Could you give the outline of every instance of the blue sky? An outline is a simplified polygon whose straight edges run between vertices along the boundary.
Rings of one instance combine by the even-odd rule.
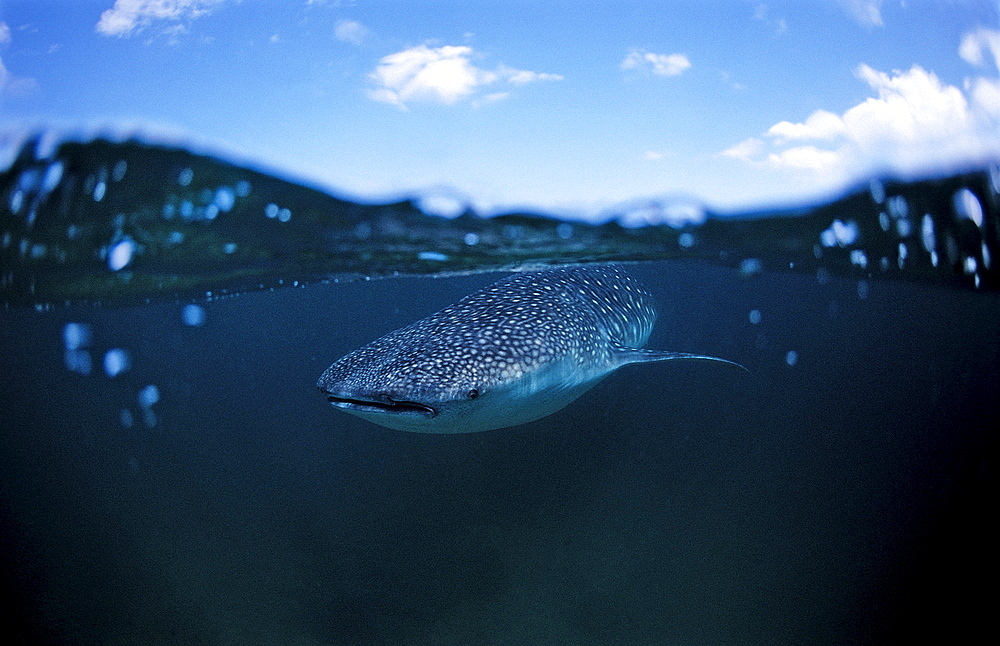
[[[826,196],[875,171],[920,174],[1000,157],[1000,2],[993,0],[858,0],[619,2],[400,2],[304,0],[0,0],[0,132],[7,143],[30,128],[53,126],[81,133],[143,133],[144,137],[226,154],[351,197],[377,199],[425,190],[442,198],[433,202],[447,208],[449,194],[467,198],[483,210],[532,207],[570,214],[591,214],[618,203],[686,195],[723,209],[786,204]]]

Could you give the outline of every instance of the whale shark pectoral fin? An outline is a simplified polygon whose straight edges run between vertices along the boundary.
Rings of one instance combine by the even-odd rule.
[[[642,348],[619,347],[615,349],[615,354],[618,358],[621,366],[633,363],[640,363],[677,360],[697,360],[723,363],[740,368],[746,372],[750,372],[746,367],[736,362],[712,356],[687,353],[651,350]]]

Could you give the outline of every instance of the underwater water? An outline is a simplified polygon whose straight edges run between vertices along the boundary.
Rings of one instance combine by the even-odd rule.
[[[559,413],[526,425],[469,435],[429,435],[391,431],[329,407],[314,384],[331,361],[379,336],[426,315],[495,280],[495,273],[325,283],[192,301],[142,286],[149,303],[57,305],[43,292],[32,307],[12,279],[0,318],[3,430],[0,440],[0,546],[5,601],[0,616],[19,644],[870,644],[979,635],[994,608],[987,590],[996,577],[996,442],[1000,416],[1000,303],[994,289],[894,275],[777,270],[740,262],[671,257],[627,264],[658,302],[659,317],[648,347],[721,356],[744,364],[751,374],[700,361],[625,366]],[[90,260],[113,277],[94,300],[107,299],[125,266],[113,267],[113,242]],[[976,226],[994,236],[996,194],[977,193],[985,207]],[[5,272],[28,271],[32,254],[10,243]],[[7,207],[8,221],[24,221],[24,210]],[[956,191],[949,186],[939,201],[952,205]]]

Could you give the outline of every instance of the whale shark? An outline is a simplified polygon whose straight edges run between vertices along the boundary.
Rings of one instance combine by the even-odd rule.
[[[713,361],[746,369],[733,361],[706,355],[644,349],[656,317],[652,295],[619,265],[572,267],[515,273],[465,297],[426,318],[389,333],[339,359],[323,372],[316,384],[332,406],[385,427],[405,431],[431,433],[463,433],[485,431],[528,423],[559,411],[618,368],[629,364],[681,360]]]

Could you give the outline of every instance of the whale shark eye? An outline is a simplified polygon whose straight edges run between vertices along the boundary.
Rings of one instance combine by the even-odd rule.
[[[479,396],[479,392],[477,389],[473,388],[468,393],[468,398],[471,399],[475,399]]]

